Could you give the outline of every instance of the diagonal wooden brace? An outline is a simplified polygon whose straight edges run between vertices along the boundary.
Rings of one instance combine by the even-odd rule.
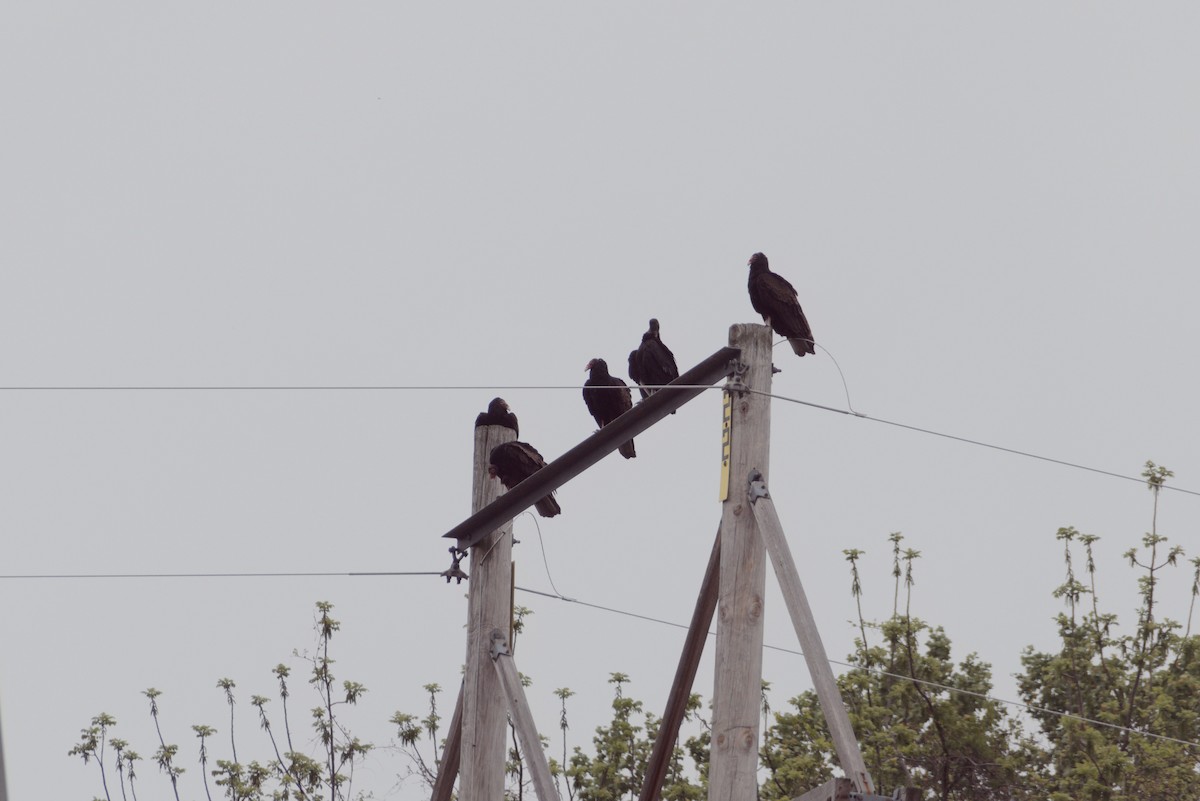
[[[756,470],[751,472],[748,491],[748,500],[769,558],[772,563],[805,659],[842,768],[860,793],[873,794],[874,788],[816,626],[812,611],[801,583],[797,569],[778,516],[760,472]]]
[[[432,790],[431,801],[452,801],[453,789],[460,768],[461,738],[462,730],[462,715],[464,695],[461,685],[455,707],[447,733],[447,736],[437,776]]]
[[[721,531],[719,527],[688,631],[656,739],[647,766],[639,801],[657,801],[661,796],[661,789],[677,739],[716,607],[719,588],[719,571],[721,540]]]
[[[533,779],[534,788],[539,801],[560,801],[538,733],[520,681],[519,675],[508,647],[505,634],[498,629],[491,632],[492,646],[492,657],[515,730]]]

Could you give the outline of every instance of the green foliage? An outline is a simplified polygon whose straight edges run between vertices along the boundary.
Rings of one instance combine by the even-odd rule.
[[[576,746],[565,773],[569,780],[569,797],[581,801],[614,801],[627,798],[637,798],[644,780],[648,761],[658,732],[659,722],[655,716],[644,711],[642,702],[625,696],[624,687],[631,680],[625,673],[612,673],[608,682],[614,686],[613,715],[609,724],[597,728],[593,741],[594,751],[590,756]],[[661,798],[673,801],[686,801],[703,797],[704,788],[686,777],[683,750],[676,746],[673,750]],[[692,696],[689,706],[689,714],[693,714],[700,705],[699,696]]]
[[[845,549],[858,619],[854,668],[837,679],[868,768],[882,791],[909,785],[940,801],[1180,801],[1200,796],[1200,635],[1191,633],[1195,606],[1200,594],[1200,557],[1192,558],[1191,595],[1185,626],[1164,615],[1160,585],[1184,560],[1185,552],[1157,530],[1158,501],[1171,471],[1148,461],[1143,476],[1154,498],[1150,529],[1124,559],[1135,572],[1140,603],[1131,630],[1120,632],[1117,614],[1100,609],[1097,594],[1096,537],[1065,526],[1055,533],[1065,564],[1065,580],[1050,592],[1064,607],[1054,618],[1059,644],[1045,653],[1026,648],[1017,685],[1038,735],[1030,735],[1002,703],[991,699],[992,669],[974,654],[954,658],[950,639],[942,628],[910,616],[918,550],[902,547],[903,534],[890,534],[892,616],[877,622],[864,618],[863,600],[872,585],[859,571],[863,550]],[[329,643],[342,624],[331,617],[332,604],[317,603],[317,644],[308,679],[318,701],[309,714],[319,750],[311,755],[294,748],[288,714],[290,668],[275,666],[281,722],[279,741],[267,710],[274,698],[250,696],[268,752],[266,760],[238,761],[235,731],[236,682],[225,677],[217,683],[229,708],[229,758],[208,765],[214,727],[193,725],[206,796],[211,800],[208,776],[229,801],[352,800],[353,768],[369,756],[374,747],[349,734],[339,716],[340,709],[361,700],[368,690],[358,682],[335,679]],[[570,743],[569,688],[558,688],[561,758],[549,759],[563,801],[623,801],[638,798],[661,722],[628,693],[629,675],[613,672],[611,718],[595,730],[589,750]],[[835,751],[815,693],[801,693],[775,713],[764,681],[762,689],[761,801],[781,801],[801,795],[839,773]],[[686,711],[690,726],[672,750],[661,799],[691,801],[705,797],[711,736],[701,696],[692,694]],[[441,685],[426,684],[428,715],[394,713],[395,749],[411,760],[412,772],[431,787],[443,760]],[[110,801],[109,768],[116,768],[122,799],[133,798],[138,754],[111,732],[117,720],[103,713],[93,718],[68,754],[98,766],[106,800]],[[179,799],[180,747],[167,742],[159,725],[161,691],[145,690],[158,737],[154,760]],[[523,801],[528,788],[524,762],[513,735],[505,800]],[[512,650],[532,610],[515,608]]]
[[[951,643],[943,630],[910,617],[894,617],[880,624],[867,624],[880,632],[882,643],[858,651],[852,658],[857,665],[873,665],[875,669],[850,671],[837,680],[866,762],[878,788],[915,786],[941,800],[1037,798],[1023,793],[1032,784],[1024,759],[1033,749],[1001,705],[983,697],[991,690],[991,668],[971,653],[956,665],[951,657]],[[775,724],[765,732],[762,759],[770,772],[760,794],[765,801],[794,798],[830,779],[837,763],[833,744],[815,693],[809,691],[789,700],[789,710],[775,714]]]
[[[312,712],[322,748],[318,759],[292,747],[292,734],[288,718],[290,668],[280,663],[271,671],[278,681],[285,744],[281,750],[266,709],[272,699],[254,694],[249,700],[259,717],[260,730],[266,735],[256,745],[269,747],[269,759],[245,761],[238,760],[235,732],[236,682],[226,677],[216,682],[230,711],[229,744],[231,759],[215,759],[215,769],[209,770],[211,739],[218,731],[209,725],[192,725],[192,730],[199,741],[198,758],[205,796],[212,801],[208,776],[229,801],[284,801],[288,799],[344,801],[364,796],[352,792],[353,769],[369,754],[373,746],[351,735],[337,713],[340,706],[358,703],[368,688],[355,681],[343,681],[337,693],[328,646],[333,633],[340,629],[340,623],[331,617],[332,603],[317,603],[317,653],[308,659],[312,665],[310,682],[320,703]],[[106,799],[111,799],[106,768],[106,746],[111,749],[120,780],[121,798],[138,798],[134,789],[135,763],[141,759],[125,741],[108,735],[116,720],[102,713],[81,731],[80,740],[68,754],[81,757],[86,764],[94,759],[99,766]],[[145,690],[159,743],[153,758],[162,773],[169,778],[175,798],[180,799],[179,782],[185,771],[179,746],[165,741],[160,721],[162,691],[152,688]]]
[[[1055,616],[1061,645],[1055,653],[1026,649],[1021,661],[1025,671],[1018,677],[1021,696],[1035,708],[1030,713],[1041,728],[1050,765],[1046,780],[1051,798],[1084,801],[1132,801],[1136,799],[1179,799],[1200,797],[1199,749],[1189,745],[1200,740],[1200,638],[1190,634],[1190,622],[1200,579],[1200,562],[1196,566],[1188,630],[1161,614],[1157,592],[1164,570],[1178,565],[1184,549],[1167,546],[1168,539],[1157,531],[1157,509],[1160,490],[1174,473],[1149,461],[1143,475],[1154,498],[1150,531],[1142,537],[1142,547],[1124,553],[1129,565],[1138,571],[1137,583],[1140,602],[1133,631],[1118,633],[1118,616],[1101,611],[1097,598],[1093,545],[1099,538],[1067,527],[1056,534],[1064,544],[1065,581],[1053,594],[1066,602],[1067,611]],[[1087,582],[1080,581],[1074,570],[1073,549],[1085,550]],[[1060,717],[1049,710],[1065,710],[1074,717]]]

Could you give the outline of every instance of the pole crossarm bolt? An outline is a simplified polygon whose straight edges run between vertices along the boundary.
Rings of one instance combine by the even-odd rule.
[[[748,480],[748,499],[752,505],[760,498],[770,498],[769,492],[760,470],[756,468],[751,470]]]
[[[510,655],[505,636],[500,629],[494,629],[491,634],[491,657],[493,661],[502,656]]]
[[[745,382],[745,378],[749,370],[749,365],[739,359],[730,359],[729,367],[732,378],[724,387],[725,391],[730,392],[737,392],[739,397],[745,394],[749,390],[749,386]]]

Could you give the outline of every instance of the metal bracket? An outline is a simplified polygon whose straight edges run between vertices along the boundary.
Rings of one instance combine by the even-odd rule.
[[[451,546],[449,549],[452,559],[451,567],[447,570],[442,572],[441,576],[445,577],[447,584],[454,578],[459,585],[464,580],[469,578],[467,574],[461,570],[460,565],[461,559],[467,555],[468,551],[459,551],[457,547]]]
[[[725,391],[730,392],[737,392],[740,398],[749,388],[744,379],[749,370],[749,365],[743,362],[739,359],[732,359],[730,362],[730,374],[732,378],[724,387]]]
[[[503,632],[499,629],[493,629],[491,636],[492,641],[490,650],[493,661],[502,655],[511,655]]]
[[[760,498],[770,498],[766,484],[762,474],[756,467],[750,471],[748,479],[748,497],[751,504],[754,504]]]

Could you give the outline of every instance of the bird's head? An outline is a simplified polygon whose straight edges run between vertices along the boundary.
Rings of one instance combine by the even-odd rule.
[[[601,358],[594,358],[589,361],[585,368],[585,371],[592,371],[594,370],[602,374],[607,374],[608,370],[607,365],[605,360]]]
[[[490,478],[497,478],[497,471],[494,465],[489,464],[488,469],[488,474]]]
[[[751,269],[766,269],[768,266],[768,259],[763,253],[759,252],[752,255],[749,260],[748,263]]]
[[[495,397],[488,405],[488,414],[501,414],[510,411],[510,407],[505,400],[499,397]]]
[[[649,321],[649,331],[655,335],[658,335],[660,327],[659,321],[655,318],[651,318]]]

